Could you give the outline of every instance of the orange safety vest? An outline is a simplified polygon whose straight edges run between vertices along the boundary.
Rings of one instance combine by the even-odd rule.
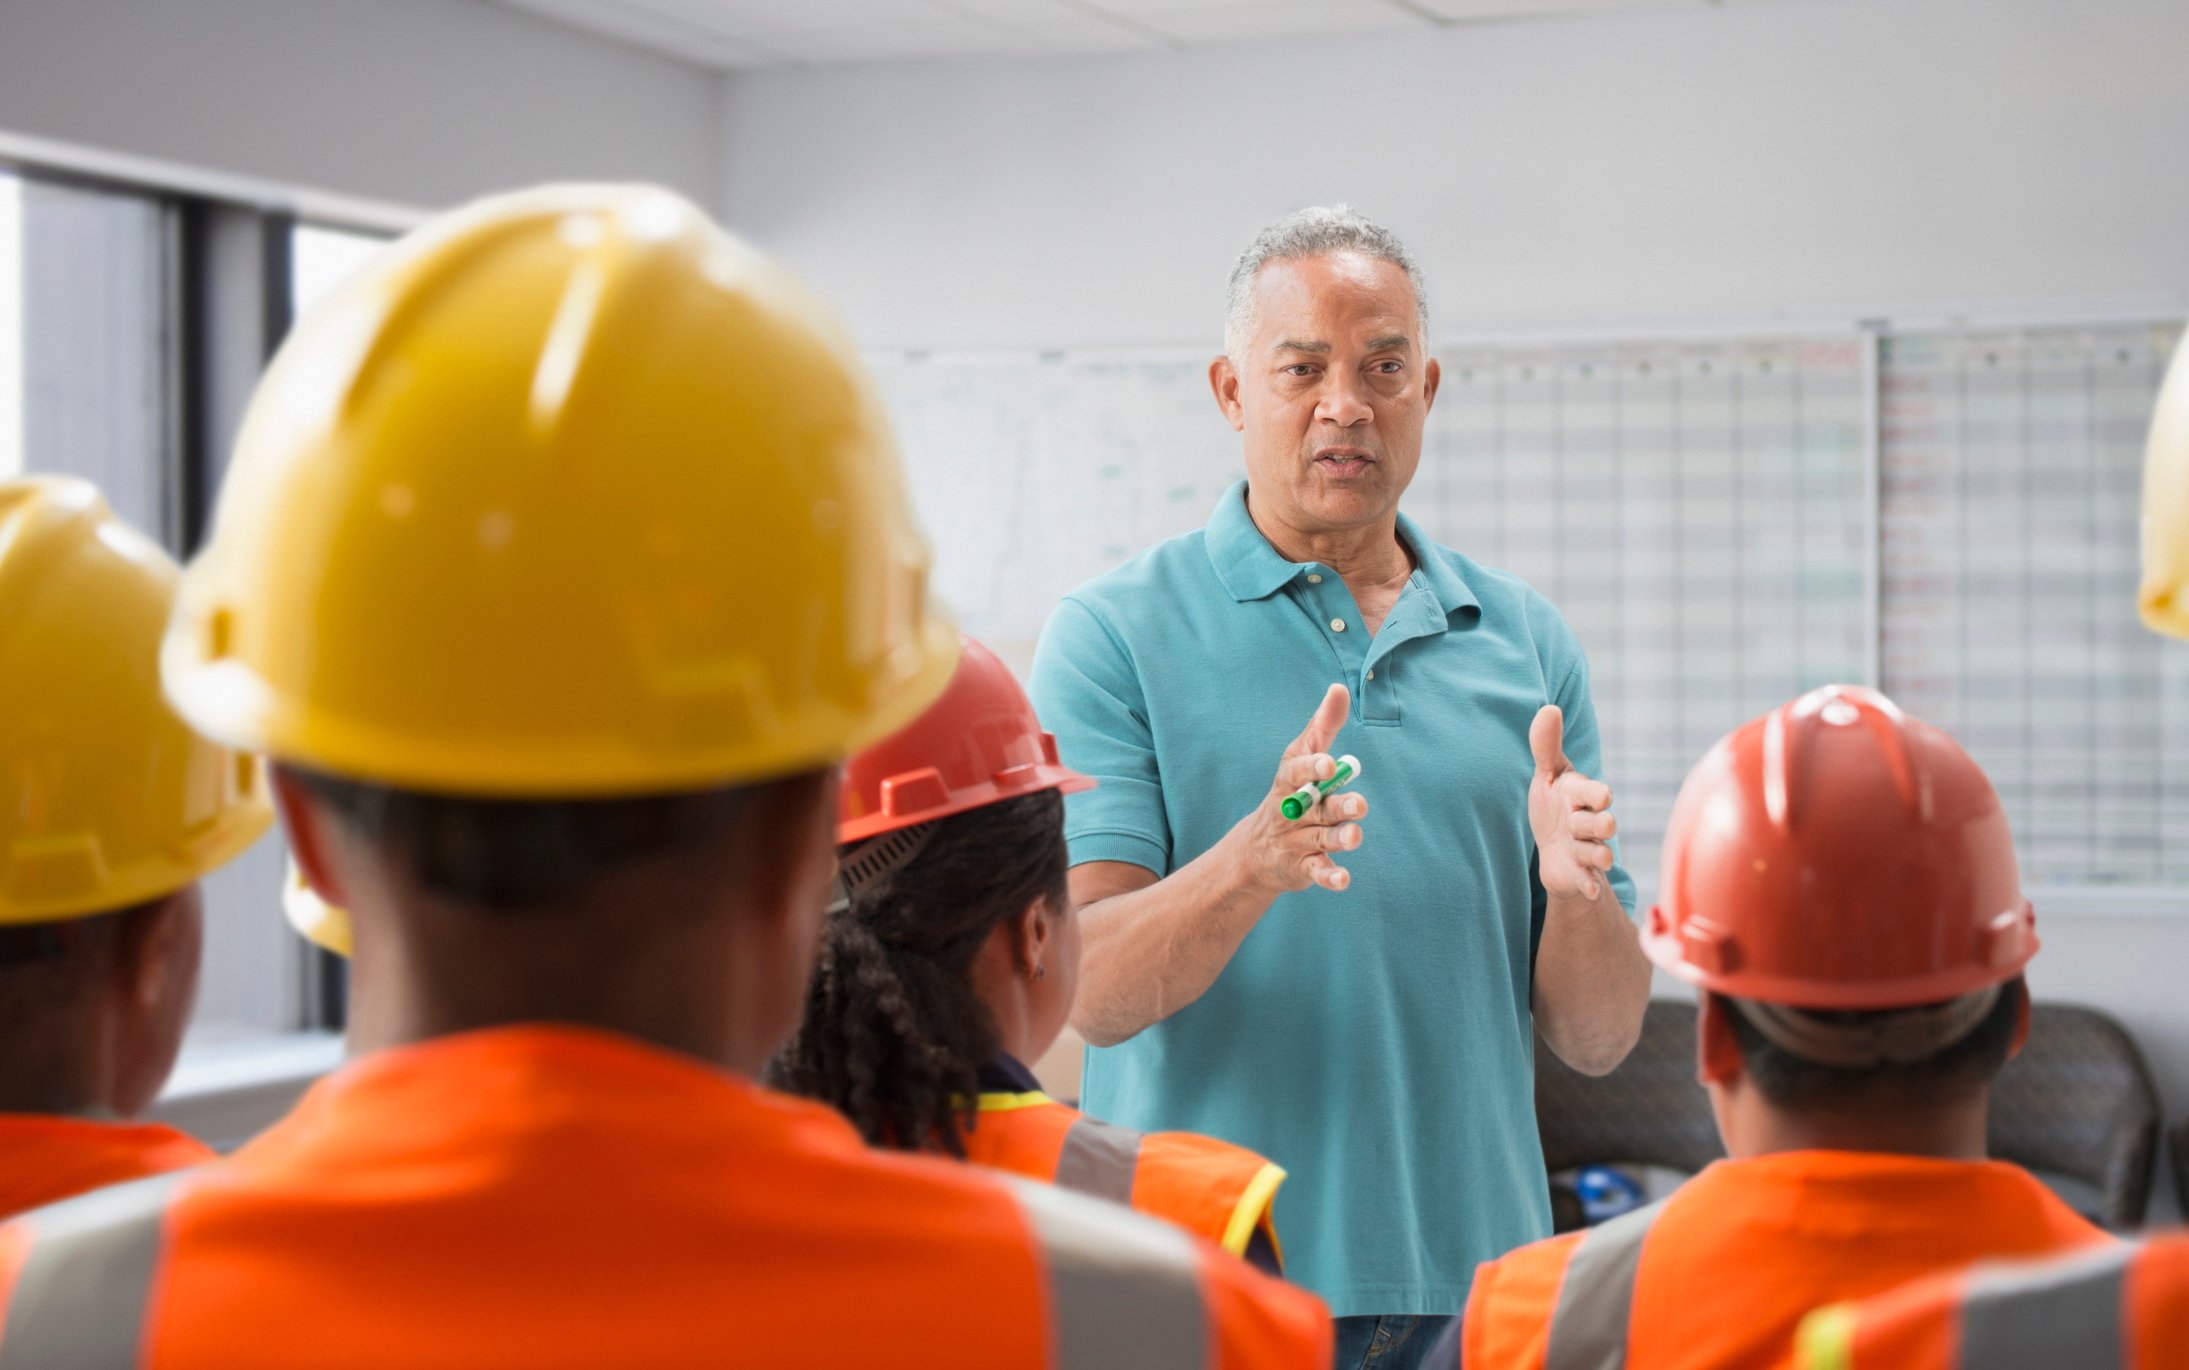
[[[1213,1138],[1182,1132],[1142,1133],[1096,1120],[1040,1092],[980,1094],[974,1127],[962,1136],[968,1161],[1123,1204],[1175,1224],[1242,1257],[1257,1230],[1278,1250],[1271,1206],[1287,1172],[1253,1151]]]
[[[54,1115],[0,1114],[0,1219],[99,1188],[211,1162],[218,1158],[209,1148],[177,1130],[157,1124],[133,1124]]]
[[[2189,1234],[2174,1234],[2135,1244],[2124,1243],[2051,1261],[1983,1265],[1926,1279],[1874,1299],[1821,1311],[1802,1325],[1797,1363],[1805,1370],[1852,1370],[1856,1367],[1891,1367],[1898,1370],[2147,1370],[2189,1366]]]
[[[1534,1244],[1480,1267],[1464,1314],[1461,1363],[1468,1370],[1755,1370],[1784,1364],[1802,1316],[1822,1304],[1882,1291],[1920,1275],[1988,1256],[2049,1254],[2111,1241],[2027,1173],[2011,1165],[1853,1152],[1805,1151],[1714,1163],[1662,1202],[1589,1230]]]
[[[370,1055],[314,1086],[293,1114],[224,1163],[83,1196],[0,1228],[0,1370],[67,1365],[81,1370],[523,1366],[539,1370],[803,1364],[954,1366],[1328,1367],[1331,1329],[1321,1303],[1167,1227],[1072,1194],[918,1156],[869,1152],[839,1115],[629,1039],[571,1028],[532,1026],[469,1033]]]

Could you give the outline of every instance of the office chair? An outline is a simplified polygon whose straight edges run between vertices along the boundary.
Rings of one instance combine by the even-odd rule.
[[[2132,1039],[2116,1020],[2094,1009],[2062,1004],[2039,1004],[2033,1007],[2031,1032],[2024,1050],[2003,1069],[1992,1090],[1988,1146],[1992,1157],[2084,1183],[2098,1192],[2097,1211],[2086,1215],[2114,1232],[2141,1227],[2150,1195],[2161,1124],[2158,1097],[2149,1069]]]

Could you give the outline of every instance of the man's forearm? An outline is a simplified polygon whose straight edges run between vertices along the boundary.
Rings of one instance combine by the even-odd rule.
[[[1603,1075],[1619,1065],[1638,1038],[1650,991],[1650,971],[1631,920],[1606,879],[1595,901],[1576,895],[1551,896],[1536,960],[1534,1006],[1538,1029],[1561,1060],[1586,1074]]]
[[[1163,879],[1080,906],[1084,944],[1081,978],[1072,1017],[1074,1027],[1094,1046],[1120,1043],[1196,1000],[1208,989],[1274,900],[1275,893],[1257,888],[1242,877],[1225,841]]]

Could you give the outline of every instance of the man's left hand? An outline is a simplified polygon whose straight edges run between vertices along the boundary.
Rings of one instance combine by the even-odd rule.
[[[1603,889],[1603,873],[1612,868],[1613,854],[1609,844],[1617,829],[1616,818],[1608,812],[1613,799],[1610,787],[1575,770],[1563,751],[1563,713],[1557,705],[1545,705],[1534,718],[1528,736],[1536,768],[1529,789],[1528,816],[1539,854],[1538,877],[1548,895],[1599,899]]]

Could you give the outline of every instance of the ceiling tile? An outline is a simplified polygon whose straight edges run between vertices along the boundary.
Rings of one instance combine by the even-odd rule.
[[[1104,5],[1183,43],[1200,45],[1321,34],[1422,26],[1422,17],[1381,0],[1233,0],[1101,0]]]
[[[1110,53],[1159,49],[1165,45],[1160,38],[1134,22],[1087,11],[1064,0],[924,0],[931,6],[965,15],[1025,40],[1030,51],[1053,53]]]
[[[1512,20],[1618,9],[1683,5],[1696,7],[1712,2],[1708,0],[1408,0],[1412,4],[1443,19],[1459,22]]]
[[[796,31],[767,30],[756,33],[755,38],[802,61],[816,63],[1009,54],[1031,52],[1030,44],[1022,37],[957,16],[937,15],[930,17],[829,29],[809,28]]]

